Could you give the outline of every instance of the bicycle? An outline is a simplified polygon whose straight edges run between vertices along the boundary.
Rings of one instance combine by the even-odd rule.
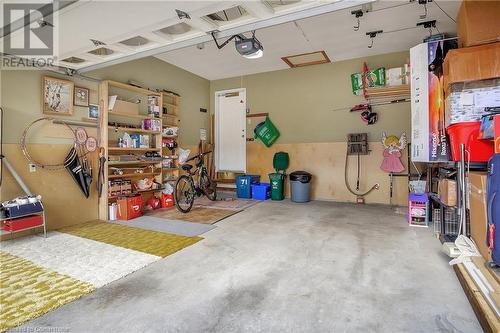
[[[206,168],[204,164],[204,156],[212,152],[211,151],[199,154],[187,160],[186,163],[196,159],[195,168],[192,172],[193,165],[189,164],[184,164],[180,167],[189,174],[180,176],[175,185],[174,196],[175,204],[178,210],[183,213],[188,213],[192,208],[195,198],[204,194],[209,200],[214,201],[216,200],[216,184],[209,176]],[[194,178],[192,177],[198,174],[198,180],[196,183]]]

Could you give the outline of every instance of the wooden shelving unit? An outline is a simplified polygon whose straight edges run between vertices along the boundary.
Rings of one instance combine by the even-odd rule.
[[[179,127],[180,120],[179,115],[179,108],[180,96],[170,93],[162,92],[162,128],[164,129],[170,127]],[[178,160],[178,148],[171,150],[166,147],[162,147],[162,154],[165,159],[170,158],[172,161],[172,167],[162,167],[162,178],[164,182],[168,182],[173,185],[179,176],[180,170],[180,166]],[[162,139],[173,140],[177,143],[177,147],[179,147],[180,143],[178,139],[178,135],[162,135]]]
[[[150,152],[155,152],[162,155],[162,131],[143,130],[141,126],[143,120],[152,119],[160,121],[160,127],[162,123],[162,117],[155,117],[148,113],[148,96],[155,96],[161,113],[164,94],[110,80],[100,82],[99,91],[99,102],[101,111],[99,121],[100,134],[99,145],[105,149],[105,156],[107,160],[110,155],[135,155],[140,156]],[[102,195],[99,199],[99,219],[108,220],[108,204],[118,198],[116,197],[108,196],[108,181],[121,179],[133,182],[141,178],[152,177],[155,182],[162,184],[162,160],[142,160],[138,160],[110,161],[105,164],[108,170],[104,172],[103,189]],[[124,132],[148,135],[150,148],[141,148],[117,147],[117,137],[121,137]],[[139,115],[118,110],[108,110],[108,102],[111,95],[117,95],[119,100],[127,101],[138,100]],[[121,175],[114,175],[113,169],[128,169],[136,167],[141,168],[147,166],[155,166],[155,172],[133,173],[125,173]],[[147,194],[161,191],[161,189],[147,190],[141,190],[133,189],[133,191]],[[108,125],[115,122],[132,126],[133,128]]]

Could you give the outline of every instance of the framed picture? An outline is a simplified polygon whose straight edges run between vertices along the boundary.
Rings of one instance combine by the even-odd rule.
[[[74,105],[77,106],[81,106],[85,107],[89,106],[89,96],[90,92],[89,89],[80,87],[75,87],[74,90]]]
[[[43,76],[42,81],[42,112],[45,114],[72,115],[73,111],[74,83],[71,81],[55,78],[47,76]]]
[[[94,119],[98,119],[99,117],[99,105],[93,104],[89,104],[88,113],[88,118]]]

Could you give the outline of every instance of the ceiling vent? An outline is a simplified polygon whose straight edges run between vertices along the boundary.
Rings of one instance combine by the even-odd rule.
[[[149,43],[150,41],[147,39],[141,36],[136,36],[129,39],[124,40],[118,43],[128,46],[133,47],[140,47],[145,45]]]
[[[114,51],[110,49],[103,47],[101,47],[94,50],[87,52],[90,54],[91,54],[99,56],[108,56],[114,53]]]
[[[69,57],[61,60],[64,62],[74,64],[79,64],[85,62],[85,60],[77,57]]]
[[[320,64],[329,63],[331,62],[327,55],[325,51],[318,51],[314,52],[301,54],[283,57],[282,58],[283,61],[292,68],[301,67]]]
[[[246,11],[243,7],[238,5],[233,7],[209,14],[206,17],[211,20],[217,22],[230,22],[238,19],[248,14],[247,13]]]
[[[170,35],[180,35],[188,32],[192,30],[191,26],[184,22],[182,22],[163,28],[157,31],[159,32]]]

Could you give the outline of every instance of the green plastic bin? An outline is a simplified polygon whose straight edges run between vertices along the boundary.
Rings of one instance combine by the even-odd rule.
[[[270,173],[269,175],[271,190],[271,199],[274,200],[283,200],[284,198],[284,182],[286,178],[286,175],[282,173]]]
[[[266,117],[265,121],[261,123],[255,128],[254,132],[256,137],[260,139],[265,145],[267,147],[269,147],[279,138],[280,134],[278,130],[274,125],[269,118],[270,117]]]

